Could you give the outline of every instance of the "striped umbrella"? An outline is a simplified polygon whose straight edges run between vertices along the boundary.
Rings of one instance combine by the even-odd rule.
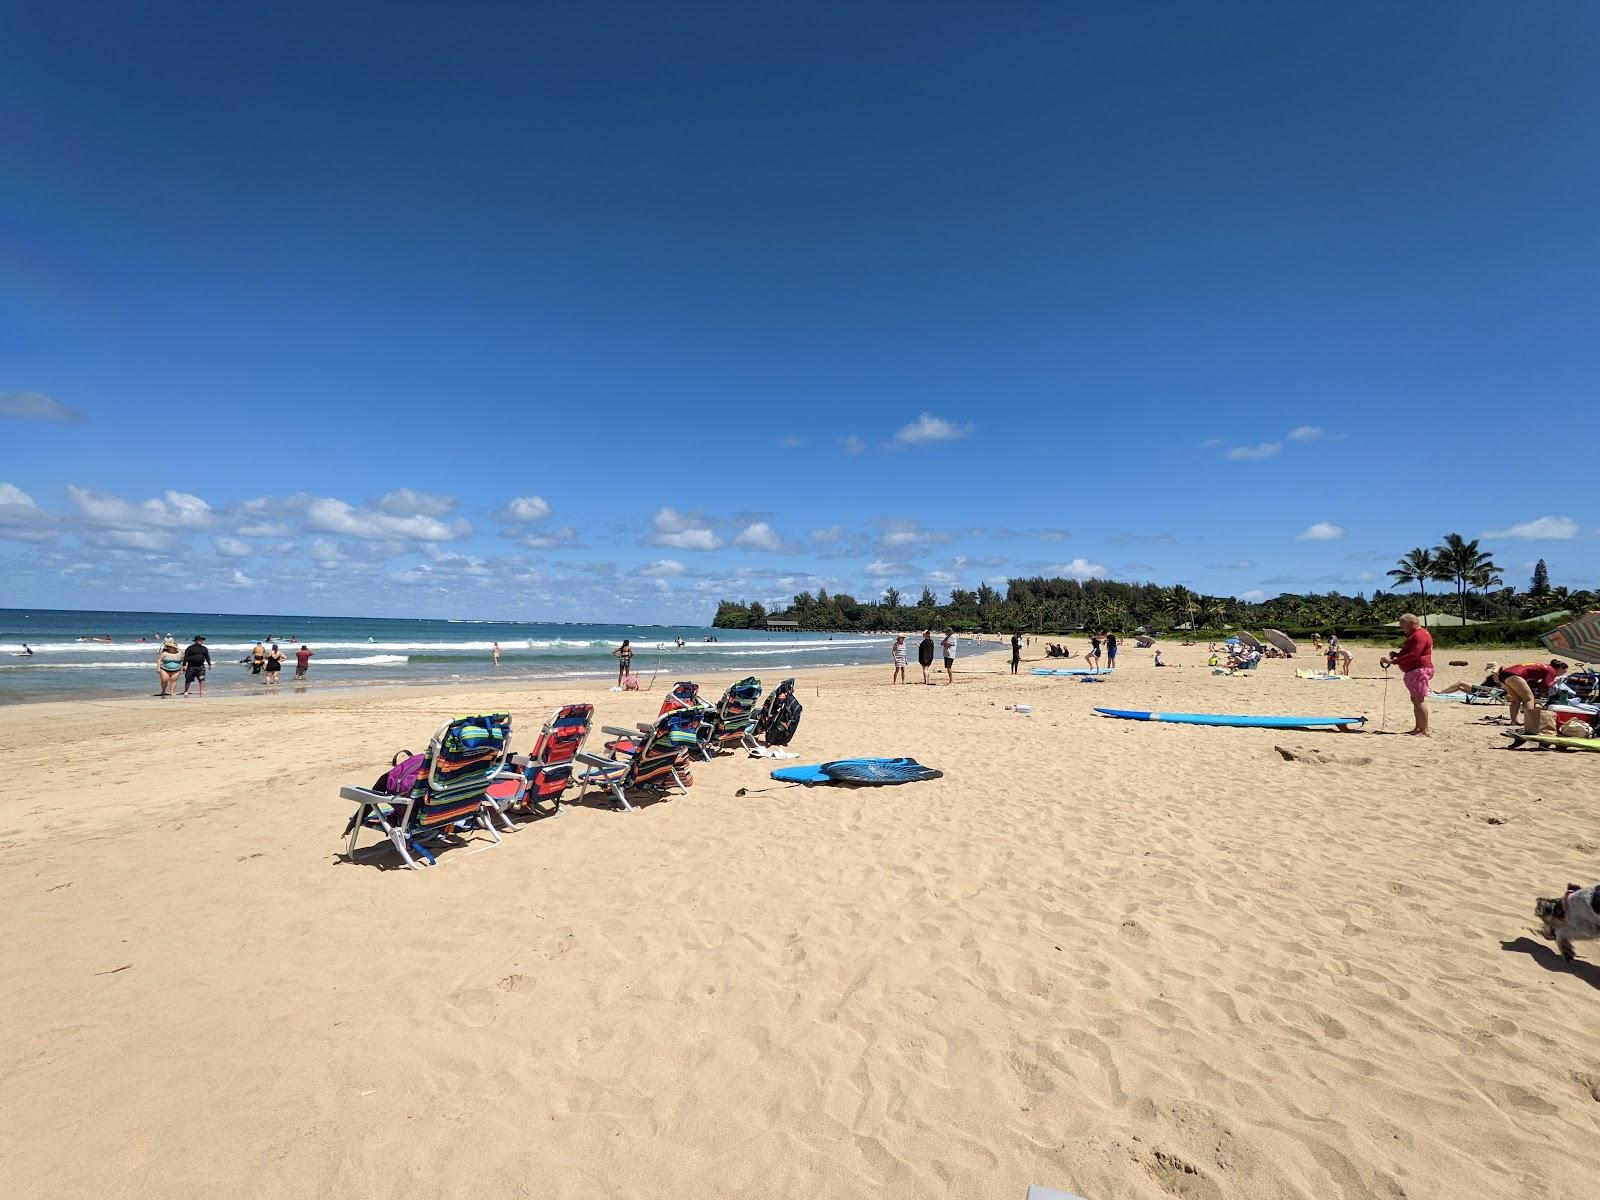
[[[1284,653],[1293,656],[1297,650],[1297,645],[1288,635],[1278,630],[1265,628],[1264,633],[1267,640]]]
[[[1591,611],[1548,633],[1540,636],[1539,640],[1551,651],[1586,663],[1600,663],[1600,611]]]
[[[1263,643],[1253,635],[1246,631],[1240,631],[1237,636],[1240,641],[1252,649],[1260,649],[1264,648]]]

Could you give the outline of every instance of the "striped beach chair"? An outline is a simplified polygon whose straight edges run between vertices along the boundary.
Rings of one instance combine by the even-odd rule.
[[[490,786],[489,793],[502,817],[508,812],[532,816],[560,816],[562,796],[571,783],[574,760],[581,751],[592,727],[593,705],[573,704],[558,708],[543,726],[532,753],[527,756],[512,756],[510,768],[503,770]]]
[[[489,784],[505,763],[511,728],[510,714],[489,714],[454,718],[440,727],[429,744],[424,767],[405,796],[373,789],[347,786],[339,794],[358,805],[347,826],[347,858],[358,859],[357,840],[363,828],[379,831],[411,870],[437,862],[430,845],[446,838],[463,838],[478,829],[488,833],[495,843],[501,841],[492,821],[498,809],[488,794]]]
[[[742,746],[748,749],[758,748],[753,731],[757,720],[762,691],[761,681],[753,677],[748,677],[730,686],[707,719],[709,727],[704,740],[712,753],[732,752]]]
[[[688,766],[689,755],[698,747],[702,718],[700,709],[683,709],[663,714],[641,735],[620,728],[604,727],[602,731],[633,739],[631,750],[614,750],[611,758],[580,752],[575,759],[589,769],[579,772],[580,800],[593,785],[610,792],[618,809],[634,811],[627,795],[633,792],[648,792],[666,796],[675,789],[685,794],[694,781]]]

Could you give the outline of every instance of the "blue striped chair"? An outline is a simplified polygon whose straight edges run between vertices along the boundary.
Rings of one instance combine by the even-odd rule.
[[[429,844],[448,837],[463,837],[478,829],[488,833],[495,844],[501,840],[492,823],[499,810],[488,794],[489,782],[500,772],[506,759],[511,729],[510,714],[491,714],[455,718],[441,726],[429,744],[425,766],[407,795],[398,796],[368,788],[344,787],[340,795],[358,806],[348,825],[347,858],[358,859],[357,840],[363,827],[380,831],[411,870],[437,862]]]

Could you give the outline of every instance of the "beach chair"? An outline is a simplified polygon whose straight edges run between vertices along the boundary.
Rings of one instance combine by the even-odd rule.
[[[628,798],[630,792],[646,791],[669,796],[674,788],[685,794],[693,779],[688,767],[688,757],[699,744],[702,717],[700,709],[682,709],[660,715],[642,736],[620,728],[603,727],[603,732],[622,736],[615,746],[630,745],[631,749],[616,749],[610,758],[587,753],[576,754],[576,761],[588,768],[578,774],[581,800],[591,785],[609,791],[620,810],[635,811]]]
[[[752,676],[730,685],[714,710],[709,713],[702,743],[711,754],[731,751],[742,746],[748,749],[759,748],[752,732],[758,718],[757,706],[762,692],[761,682]]]
[[[702,706],[704,702],[700,699],[698,682],[681,681],[674,684],[665,697],[658,714],[662,714],[682,708],[690,708]]]
[[[507,713],[453,718],[440,727],[430,742],[424,764],[406,795],[396,795],[370,788],[343,787],[340,796],[358,805],[345,830],[349,834],[347,858],[357,860],[357,840],[363,827],[380,831],[411,870],[437,862],[429,844],[447,837],[461,837],[481,828],[498,845],[500,838],[492,823],[499,810],[488,794],[490,781],[504,766],[512,721]]]
[[[503,818],[507,811],[530,816],[560,816],[562,796],[571,783],[573,762],[582,749],[592,726],[593,706],[587,703],[562,706],[545,722],[531,754],[512,757],[510,767],[504,770],[490,783],[489,794]]]
[[[795,679],[789,678],[781,682],[767,698],[755,723],[753,733],[755,738],[761,738],[769,748],[786,745],[791,741],[797,729],[802,711],[802,707],[796,696]]]

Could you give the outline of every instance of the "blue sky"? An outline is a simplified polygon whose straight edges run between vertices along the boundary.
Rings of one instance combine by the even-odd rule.
[[[1514,582],[1542,555],[1558,584],[1600,586],[1600,524],[1591,447],[1538,433],[1554,420],[1578,429],[1600,401],[1600,9],[1592,3],[1237,4],[475,5],[87,5],[64,2],[0,15],[0,604],[564,619],[705,620],[719,596],[770,599],[821,586],[867,596],[1043,572],[1149,580],[1238,595],[1373,587],[1400,552],[1451,531],[1482,535]]]

